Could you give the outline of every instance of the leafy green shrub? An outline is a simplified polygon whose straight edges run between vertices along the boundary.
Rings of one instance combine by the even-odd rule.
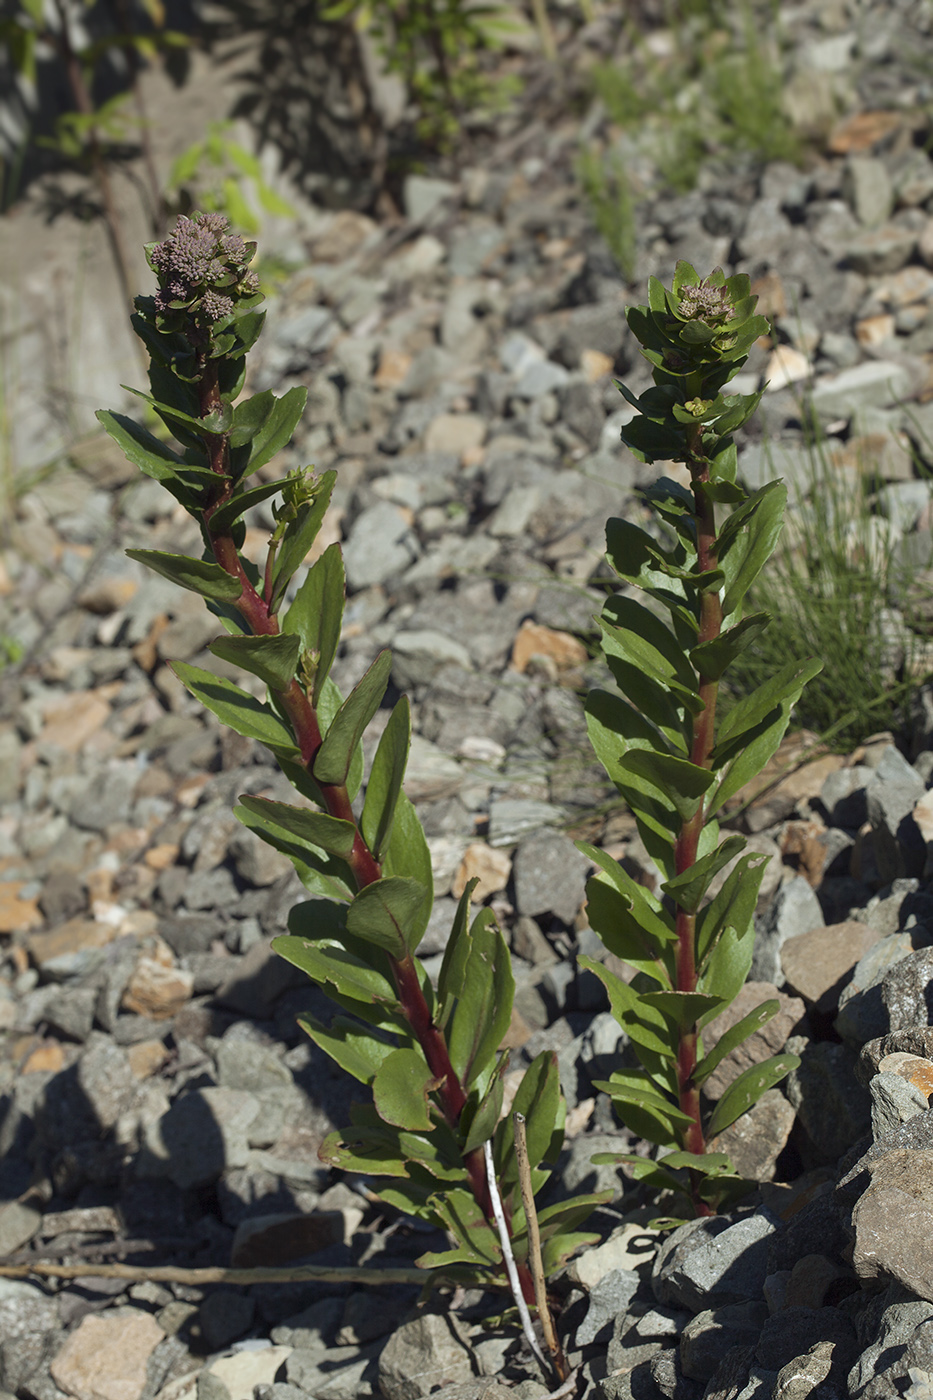
[[[660,898],[647,891],[601,849],[580,845],[599,869],[587,886],[589,919],[608,949],[636,971],[630,983],[589,958],[580,959],[599,979],[641,1065],[617,1070],[602,1084],[625,1125],[666,1152],[657,1162],[635,1156],[626,1160],[635,1175],[686,1200],[696,1214],[709,1214],[748,1190],[723,1154],[708,1151],[708,1141],[742,1115],[798,1062],[794,1055],[782,1054],[741,1074],[709,1111],[702,1106],[701,1090],[725,1055],[778,1012],[777,1000],[758,1006],[704,1053],[702,1029],[733,1001],[748,975],[754,943],[753,915],[765,858],[743,852],[746,840],[735,832],[721,839],[717,816],[726,801],[765,766],[786,730],[792,707],[822,663],[784,660],[724,718],[716,718],[720,680],[769,627],[767,613],[745,611],[748,595],[779,537],[787,490],[776,480],[749,494],[736,484],[737,456],[732,434],[752,416],[761,394],[727,396],[721,390],[745,362],[749,348],[768,329],[743,274],[726,279],[718,269],[702,282],[690,264],[679,262],[670,292],[652,277],[648,305],[628,309],[628,322],[653,368],[654,385],[638,399],[618,385],[639,413],[622,431],[623,440],[642,461],[683,461],[690,471],[690,488],[664,477],[643,493],[657,516],[662,540],[628,520],[610,520],[607,529],[608,558],[629,589],[610,598],[601,616],[604,655],[621,694],[593,690],[586,703],[589,734],[598,756],[633,813],[643,842],[663,876]],[[732,868],[715,898],[705,899],[712,880],[732,862]],[[717,509],[730,511],[718,526]]]
[[[248,268],[256,247],[229,233],[222,214],[197,214],[146,252],[160,285],[156,297],[138,297],[133,322],[150,355],[148,403],[180,444],[176,450],[127,416],[101,411],[100,422],[135,465],[165,486],[198,524],[204,549],[198,557],[135,549],[130,556],[203,598],[224,632],[209,650],[263,683],[268,699],[192,664],[173,664],[185,687],[228,727],[268,747],[296,792],[296,805],[245,795],[235,811],[241,822],[291,859],[311,898],[292,909],[289,935],[276,940],[276,950],[320,985],[337,1010],[329,1025],[308,1014],[300,1023],[317,1045],[366,1089],[366,1102],[350,1105],[350,1126],[329,1136],[319,1154],[326,1163],[377,1178],[382,1199],[449,1232],[454,1248],[424,1256],[420,1263],[483,1281],[499,1280],[508,1269],[519,1310],[536,1301],[534,1283],[592,1237],[578,1227],[604,1193],[560,1202],[539,1214],[543,1258],[535,1268],[515,1149],[515,1116],[525,1120],[531,1190],[540,1190],[562,1146],[565,1111],[554,1053],[542,1052],[525,1073],[510,1116],[501,1117],[507,1053],[498,1049],[510,1022],[514,986],[507,946],[490,908],[471,916],[472,882],[460,901],[435,990],[416,954],[432,910],[432,868],[424,832],[403,786],[410,741],[410,709],[404,696],[392,709],[365,781],[361,736],[385,699],[392,657],[383,650],[345,699],[330,675],[341,633],[345,575],[339,544],[328,546],[297,584],[297,575],[323,522],[337,473],[298,471],[281,482],[248,482],[290,440],[305,406],[305,388],[242,397],[247,353],[263,329],[257,275]],[[241,555],[247,510],[275,496],[274,527],[262,570]]]

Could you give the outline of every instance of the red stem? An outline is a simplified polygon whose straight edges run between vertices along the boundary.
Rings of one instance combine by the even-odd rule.
[[[709,463],[702,452],[702,428],[698,426],[692,434],[688,462],[693,482],[697,524],[697,571],[702,574],[717,567],[715,513],[713,504],[700,486],[709,480]],[[692,1119],[682,1136],[683,1150],[700,1155],[706,1151],[706,1143],[702,1125],[699,1090],[693,1080],[698,1055],[698,1033],[695,1022],[681,1032],[677,1060],[680,1107]],[[700,674],[699,691],[702,707],[694,719],[690,762],[699,767],[710,768],[714,739],[718,682]],[[688,993],[697,991],[696,916],[677,905],[676,914],[676,990]],[[697,862],[700,837],[705,824],[705,803],[701,799],[694,814],[683,823],[674,850],[675,875],[683,874]],[[718,590],[708,589],[702,594],[697,646],[721,635],[722,609]],[[698,1215],[712,1215],[712,1208],[698,1195],[699,1177],[691,1172],[691,1183],[694,1206]]]
[[[444,1036],[434,1023],[410,952],[404,959],[389,958],[401,1009],[421,1047],[434,1078],[446,1121],[456,1133],[468,1097],[453,1067]],[[250,582],[231,535],[226,531],[211,532],[210,521],[217,509],[229,499],[234,485],[229,473],[229,449],[226,435],[203,435],[210,465],[223,484],[216,498],[202,515],[215,559],[227,573],[241,581],[242,591],[235,605],[255,635],[276,635],[280,631],[277,616],[271,613],[266,597],[261,596]],[[354,815],[346,785],[316,782],[328,814],[352,824],[357,828],[349,861],[359,890],[383,878],[381,868],[365,841]],[[298,680],[293,678],[286,690],[275,692],[290,720],[300,750],[302,763],[312,777],[315,757],[323,741],[315,709]],[[475,1199],[494,1230],[495,1224],[482,1150],[476,1149],[465,1155],[464,1163]],[[199,353],[199,399],[202,418],[221,407],[216,362]],[[528,1302],[534,1302],[534,1285],[529,1269],[523,1264],[518,1266],[522,1292]]]

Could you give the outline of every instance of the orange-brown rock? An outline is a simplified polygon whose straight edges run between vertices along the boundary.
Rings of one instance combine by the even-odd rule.
[[[559,673],[585,665],[587,658],[586,648],[578,638],[569,633],[526,621],[518,633],[513,646],[512,664],[519,673],[525,672],[534,657],[546,657],[554,662]]]
[[[505,889],[511,873],[512,860],[504,851],[489,847],[485,842],[474,842],[468,846],[452,883],[451,892],[456,899],[460,898],[469,880],[477,878],[479,882],[471,897],[472,902],[482,902],[492,894]]]
[[[22,899],[19,892],[25,887],[26,881],[8,881],[0,883],[0,933],[10,933],[38,928],[43,924],[43,918],[35,898]]]
[[[117,936],[117,929],[110,923],[76,916],[49,932],[30,935],[25,944],[34,963],[41,967],[52,960],[66,955],[104,947]]]
[[[888,138],[904,124],[904,114],[897,111],[864,111],[844,119],[833,128],[828,140],[828,149],[832,154],[839,155],[868,151]]]
[[[39,738],[40,744],[58,747],[70,753],[78,753],[103,726],[110,716],[111,707],[101,690],[76,693],[68,696],[67,700],[50,707],[45,713],[45,721]]]
[[[177,967],[171,950],[160,937],[156,936],[147,940],[145,955],[140,958],[124,992],[121,1005],[126,1010],[158,1020],[171,1018],[190,999],[193,991],[194,975]]]

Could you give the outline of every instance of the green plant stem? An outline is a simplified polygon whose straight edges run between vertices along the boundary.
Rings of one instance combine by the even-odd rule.
[[[388,955],[402,1013],[410,1025],[435,1079],[445,1118],[455,1132],[468,1098],[451,1062],[444,1035],[435,1025],[420,982],[414,960],[410,953],[400,960]],[[218,477],[218,496],[201,515],[216,562],[242,585],[241,594],[234,604],[255,635],[277,635],[280,629],[277,616],[271,612],[267,599],[258,593],[248,577],[230,530],[212,531],[210,521],[220,505],[229,499],[233,485],[229,472],[229,442],[226,434],[202,435],[211,469]],[[348,861],[360,890],[384,877],[361,832],[345,784],[325,784],[316,781],[327,813],[354,826],[355,836]],[[314,759],[323,741],[317,714],[308,696],[296,678],[286,689],[275,693],[292,724],[304,767],[313,778]],[[482,1150],[478,1148],[465,1155],[464,1163],[473,1194],[487,1221],[494,1224],[494,1211],[487,1180]],[[201,352],[198,358],[199,371],[198,387],[201,418],[222,408],[216,363]],[[530,1302],[534,1300],[534,1283],[527,1265],[519,1265],[519,1279],[523,1296]]]

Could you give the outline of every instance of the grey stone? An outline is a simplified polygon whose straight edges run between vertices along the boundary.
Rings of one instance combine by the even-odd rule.
[[[841,1383],[858,1353],[854,1328],[849,1318],[837,1308],[789,1307],[763,1320],[755,1352],[757,1363],[765,1369],[778,1371],[790,1362],[803,1355],[814,1345],[820,1342],[834,1343],[833,1369]]]
[[[27,1243],[38,1231],[42,1218],[41,1213],[33,1208],[17,1200],[10,1200],[0,1206],[0,1258],[10,1255]]]
[[[92,987],[70,987],[60,991],[44,1005],[44,1018],[50,1029],[76,1041],[86,1041],[92,1030],[99,991]]]
[[[565,819],[566,815],[563,809],[550,803],[534,799],[514,798],[496,798],[490,804],[490,818],[488,842],[491,846],[508,846],[520,841],[522,837],[548,827],[559,826]]]
[[[858,411],[867,407],[886,407],[908,396],[911,388],[909,373],[897,361],[867,361],[825,380],[819,380],[812,391],[812,406],[822,422],[851,417]]]
[[[59,1317],[56,1301],[31,1284],[15,1280],[1,1279],[0,1285],[0,1386],[16,1393],[47,1356],[47,1337],[58,1335]]]
[[[893,222],[880,227],[868,230],[846,243],[844,251],[847,262],[854,270],[866,276],[877,276],[897,272],[909,262],[917,246],[917,233]]]
[[[252,947],[235,965],[228,980],[219,988],[215,998],[218,1004],[258,1020],[266,1019],[279,997],[290,989],[307,987],[307,977],[291,964],[274,953],[269,942],[265,939]]]
[[[882,1000],[888,1013],[890,1033],[914,1026],[928,1026],[933,1024],[933,948],[923,948],[909,953],[895,964],[885,975],[881,985]]]
[[[885,223],[893,211],[894,197],[893,183],[887,165],[876,157],[852,154],[848,157],[843,178],[843,191],[846,199],[856,217],[863,226],[870,227]]]
[[[134,763],[111,760],[107,766],[95,774],[87,788],[76,798],[70,813],[71,822],[82,830],[103,832],[109,826],[119,823],[126,823],[130,816],[132,796],[140,775],[138,769]]]
[[[870,1081],[872,1137],[876,1143],[905,1122],[928,1109],[927,1098],[919,1088],[902,1076],[892,1071],[885,1071],[874,1076]]]
[[[828,1377],[832,1366],[834,1347],[833,1342],[821,1341],[814,1344],[807,1353],[785,1364],[779,1371],[771,1400],[806,1400]]]
[[[270,1046],[255,1043],[254,1039],[243,1037],[228,1031],[217,1050],[216,1057],[218,1081],[223,1087],[250,1092],[260,1096],[271,1090],[292,1087],[293,1079],[288,1068]]]
[[[619,1268],[612,1270],[601,1278],[590,1291],[587,1314],[575,1333],[575,1346],[584,1346],[599,1342],[608,1342],[611,1335],[613,1320],[628,1308],[640,1284],[640,1275],[633,1270]]]
[[[684,1375],[678,1350],[674,1348],[665,1348],[656,1353],[649,1362],[649,1372],[658,1392],[669,1400],[701,1400],[704,1388],[697,1382],[692,1380]]]
[[[933,1151],[914,1148],[895,1148],[881,1151],[868,1163],[871,1184],[857,1201],[852,1213],[853,1247],[852,1260],[856,1273],[863,1278],[896,1281],[920,1297],[933,1302],[933,1268],[930,1257],[929,1241],[933,1232]]]
[[[460,642],[440,631],[425,630],[397,632],[393,640],[393,679],[400,690],[405,691],[420,685],[430,684],[439,672],[447,665],[457,665],[466,670],[472,669],[472,662],[469,650]]]
[[[144,1149],[137,1160],[137,1175],[143,1177],[166,1176],[183,1190],[205,1186],[217,1179],[226,1168],[245,1166],[249,1158],[249,1130],[259,1111],[259,1102],[251,1093],[222,1087],[209,1087],[190,1092],[177,1099],[160,1119],[146,1128]]]
[[[881,1400],[901,1392],[894,1384],[899,1375],[906,1377],[908,1363],[908,1344],[918,1328],[933,1318],[933,1306],[929,1302],[906,1298],[902,1288],[895,1286],[889,1288],[872,1302],[861,1320],[862,1331],[873,1338],[854,1363],[847,1378],[848,1392],[852,1400]]]
[[[514,391],[518,397],[531,400],[537,399],[567,384],[569,375],[565,367],[545,359],[531,361],[520,373]]]
[[[249,1330],[252,1325],[255,1313],[255,1301],[246,1294],[229,1290],[219,1290],[208,1295],[200,1307],[198,1318],[202,1337],[210,1352],[223,1350]]]
[[[513,857],[513,873],[516,908],[521,915],[534,916],[550,913],[571,925],[584,902],[586,877],[589,863],[567,836],[557,831],[543,830],[521,841]]]
[[[836,770],[826,778],[820,793],[820,800],[825,808],[833,827],[842,827],[857,830],[867,821],[867,785],[874,771],[862,765],[856,765]]]
[[[848,1046],[827,1042],[807,1041],[801,1036],[788,1041],[787,1049],[799,1053],[802,1063],[785,1080],[785,1091],[807,1136],[811,1166],[834,1163],[867,1131],[870,1120],[870,1104],[868,1092],[855,1079],[856,1052]]]
[[[618,1165],[614,1163],[593,1164],[593,1155],[604,1152],[614,1152],[620,1155],[629,1149],[627,1141],[616,1134],[596,1132],[579,1136],[570,1141],[562,1157],[561,1187],[568,1194],[613,1190],[615,1200],[621,1198],[624,1188],[624,1181]]]
[[[228,852],[238,876],[249,885],[255,888],[267,888],[292,871],[293,867],[289,858],[266,843],[253,831],[240,826],[231,836],[228,846]]]
[[[890,1018],[881,989],[888,972],[915,950],[928,948],[933,942],[933,934],[925,927],[916,925],[909,929],[882,937],[856,965],[851,980],[840,995],[839,1011],[834,1024],[837,1031],[848,1042],[859,1046],[888,1034],[890,1030]]]
[[[470,1354],[455,1334],[448,1318],[435,1314],[425,1314],[405,1324],[395,1332],[379,1356],[379,1385],[385,1400],[419,1400],[441,1385],[469,1381],[472,1377]]]
[[[724,1352],[732,1347],[754,1345],[760,1336],[762,1326],[768,1316],[768,1308],[764,1302],[751,1301],[727,1305],[702,1311],[688,1321],[680,1334],[680,1357],[685,1375],[697,1381],[710,1381],[717,1371]]]
[[[383,584],[389,579],[402,573],[418,558],[419,549],[406,516],[398,507],[389,502],[381,502],[364,510],[356,519],[344,547],[344,558],[348,585],[353,592],[377,584]]]
[[[914,808],[926,789],[923,780],[892,744],[885,750],[872,778],[866,786],[867,813],[875,835],[874,848],[881,878],[885,881],[920,875],[925,859],[925,843],[912,814]]]
[[[703,1229],[682,1226],[671,1237],[673,1252],[665,1256],[662,1249],[655,1263],[652,1280],[658,1302],[675,1303],[699,1313],[711,1300],[719,1304],[741,1302],[760,1294],[767,1271],[768,1243],[776,1228],[775,1221],[763,1210],[732,1224],[725,1220],[721,1229],[708,1220],[702,1221]]]
[[[406,216],[412,223],[419,223],[429,218],[441,203],[457,193],[458,186],[447,180],[413,174],[406,176],[403,186],[403,203]]]
[[[787,939],[803,935],[825,925],[822,909],[812,888],[803,877],[799,876],[780,887],[770,907],[762,917],[756,917],[755,945],[749,976],[750,980],[770,982],[780,988],[785,981],[779,952]]]

